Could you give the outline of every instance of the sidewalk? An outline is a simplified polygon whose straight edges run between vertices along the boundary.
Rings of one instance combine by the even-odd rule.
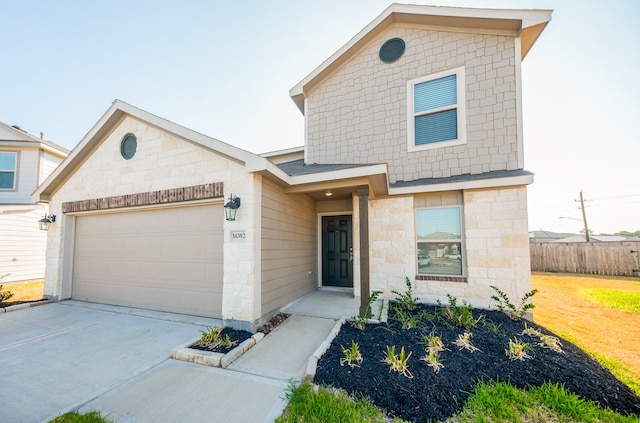
[[[124,385],[113,390],[84,405],[79,411],[84,412],[98,410],[118,423],[183,422],[219,422],[232,423],[271,422],[282,413],[286,404],[284,397],[290,381],[299,381],[305,373],[308,361],[314,352],[326,339],[336,322],[332,319],[295,315],[291,315],[288,319],[226,369],[215,368],[169,359]]]
[[[117,423],[196,422],[272,422],[285,408],[284,397],[291,381],[299,381],[314,362],[312,357],[320,346],[324,347],[340,313],[355,314],[358,307],[351,296],[312,293],[284,310],[292,315],[226,369],[205,366],[167,358],[172,350],[193,340],[209,325],[221,325],[221,320],[69,300],[7,313],[0,313],[0,366],[3,370],[0,386],[0,422],[5,423],[46,423],[58,415],[78,408],[82,414],[97,409]]]

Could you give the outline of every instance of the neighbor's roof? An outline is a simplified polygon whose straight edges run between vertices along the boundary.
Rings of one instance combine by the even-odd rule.
[[[392,4],[383,12],[337,51],[290,90],[290,95],[300,110],[304,113],[304,93],[320,81],[340,67],[367,43],[392,24],[401,24],[422,25],[432,27],[438,27],[449,30],[456,29],[471,30],[478,33],[509,35],[520,38],[521,58],[524,58],[551,19],[552,10],[483,9],[397,4]]]
[[[0,121],[0,146],[13,146],[17,147],[24,146],[30,146],[44,149],[56,155],[63,157],[69,154],[69,150],[53,142],[37,137],[22,129],[16,126],[10,125],[4,122]]]

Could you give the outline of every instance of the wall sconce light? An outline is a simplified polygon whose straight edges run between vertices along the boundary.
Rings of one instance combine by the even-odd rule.
[[[46,214],[43,218],[38,221],[39,227],[39,229],[44,231],[48,231],[49,227],[50,227],[51,223],[55,222],[56,218],[56,216],[52,214]]]
[[[225,217],[226,221],[235,221],[236,219],[237,210],[240,206],[241,202],[240,198],[231,194],[228,202],[224,205]]]

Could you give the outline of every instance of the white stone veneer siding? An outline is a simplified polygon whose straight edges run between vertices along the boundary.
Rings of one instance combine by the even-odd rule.
[[[256,255],[256,223],[255,211],[260,197],[258,177],[246,172],[243,164],[223,156],[131,117],[127,117],[122,120],[78,169],[53,195],[49,207],[50,212],[58,216],[48,232],[44,295],[49,298],[62,299],[71,297],[71,283],[75,216],[61,213],[63,202],[93,199],[218,182],[223,182],[225,197],[214,201],[221,203],[232,193],[241,197],[242,202],[236,222],[223,221],[224,235],[224,268],[222,316],[226,320],[251,322],[259,318],[259,300],[256,296],[256,277],[259,273],[259,259]],[[131,160],[124,160],[120,153],[120,143],[124,136],[131,132],[137,136],[137,152]],[[246,231],[246,240],[240,244],[231,241],[231,231]]]
[[[434,303],[439,300],[446,304],[448,294],[482,308],[492,308],[490,297],[494,294],[490,286],[495,285],[505,292],[515,303],[531,290],[531,281],[527,216],[526,187],[466,190],[461,193],[441,193],[439,199],[435,196],[425,199],[421,196],[394,197],[370,201],[370,247],[371,290],[384,290],[386,298],[395,298],[391,290],[405,291],[405,275],[412,281],[415,293],[423,302]],[[463,244],[467,282],[448,282],[428,280],[416,280],[415,209],[433,203],[433,199],[438,200],[440,205],[455,204],[462,200],[463,226],[464,235]]]

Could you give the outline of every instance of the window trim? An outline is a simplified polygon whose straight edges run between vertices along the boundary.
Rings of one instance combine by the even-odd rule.
[[[16,191],[18,183],[18,165],[19,161],[18,159],[19,155],[19,151],[14,151],[0,150],[0,153],[6,153],[13,154],[14,160],[14,166],[13,170],[5,169],[0,169],[0,172],[13,172],[14,177],[13,178],[13,186],[10,188],[4,188],[0,187],[0,191]]]
[[[463,205],[457,204],[455,205],[448,205],[429,207],[419,207],[415,208],[414,215],[415,228],[414,233],[414,249],[415,247],[414,257],[416,261],[416,277],[422,280],[428,280],[432,278],[435,280],[446,280],[466,282],[467,275],[467,265],[465,239],[464,220],[464,212]],[[419,250],[418,245],[420,243],[431,242],[435,243],[446,242],[460,242],[461,262],[461,274],[457,275],[453,275],[433,273],[420,273],[418,259]],[[451,239],[428,241],[420,241],[418,238],[418,211],[423,210],[448,209],[452,209],[456,207],[459,211],[460,221],[460,238],[455,240]]]
[[[409,152],[416,152],[458,145],[466,144],[467,140],[466,129],[466,97],[465,68],[462,66],[407,81],[407,147]],[[442,141],[419,145],[415,145],[415,117],[435,113],[442,111],[454,109],[457,109],[457,139]],[[457,102],[455,106],[448,106],[429,110],[425,112],[414,113],[414,87],[418,84],[450,76],[456,74],[456,96]]]

